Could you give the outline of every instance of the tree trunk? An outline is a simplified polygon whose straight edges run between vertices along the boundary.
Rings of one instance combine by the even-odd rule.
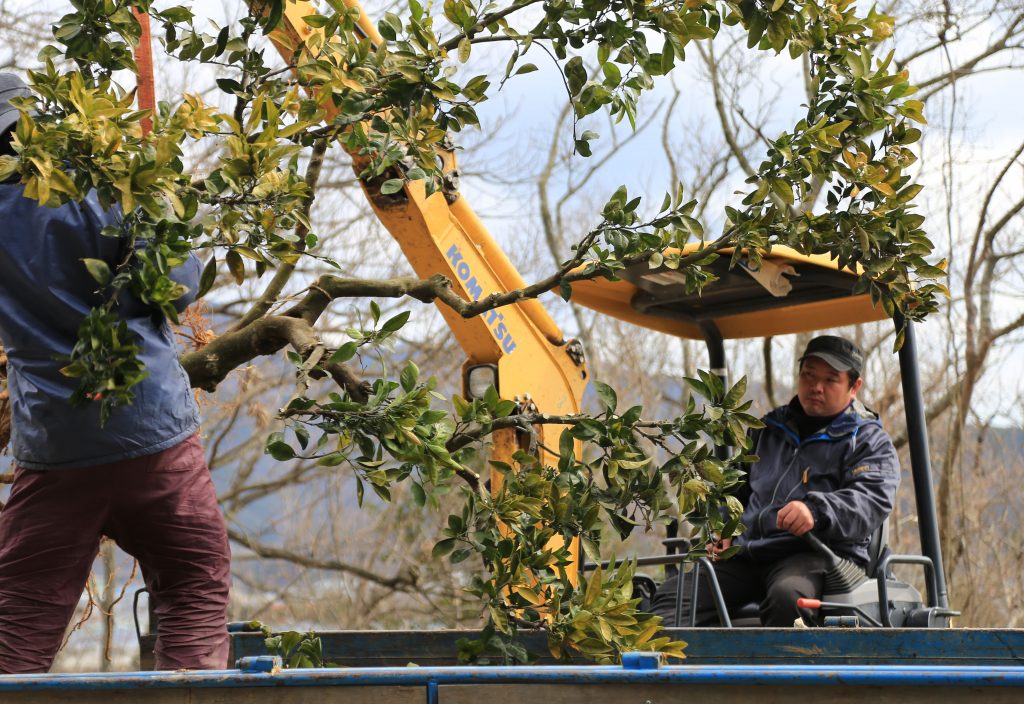
[[[113,610],[116,598],[115,582],[116,578],[116,553],[114,541],[107,539],[101,540],[100,555],[103,567],[102,572],[102,588],[99,606],[102,618],[102,634],[99,651],[99,671],[108,673],[112,668],[111,645],[113,641],[114,619]]]

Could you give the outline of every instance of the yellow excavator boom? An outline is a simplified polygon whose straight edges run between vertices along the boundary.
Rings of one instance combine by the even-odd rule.
[[[580,413],[582,397],[589,377],[579,342],[565,340],[560,329],[538,300],[526,300],[466,319],[446,305],[438,304],[441,313],[466,355],[465,369],[491,364],[496,371],[496,385],[502,398],[517,401],[522,408],[558,415]],[[425,194],[423,182],[411,181],[400,194],[382,195],[378,185],[363,183],[364,192],[378,218],[396,240],[417,275],[424,278],[440,273],[448,277],[467,301],[525,287],[525,281],[463,197],[456,192]],[[280,25],[270,37],[287,61],[308,39],[323,40],[302,18],[315,13],[309,2],[288,2]],[[519,445],[515,430],[501,430],[492,435],[491,459],[509,463]],[[359,10],[358,31],[377,46],[384,42],[356,0],[345,0],[348,6]],[[455,155],[450,149],[438,152],[447,172],[455,168]],[[500,488],[501,474],[496,472],[491,476],[492,492]],[[323,103],[328,121],[336,115],[329,99]],[[557,425],[537,429],[556,436],[563,429]],[[545,462],[556,463],[557,457],[541,457]],[[357,172],[362,158],[353,154]],[[575,582],[575,568],[568,573]]]

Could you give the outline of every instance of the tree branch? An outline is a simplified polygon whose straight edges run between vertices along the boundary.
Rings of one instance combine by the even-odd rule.
[[[541,1],[539,0],[524,0],[526,1],[515,3],[504,9],[486,15],[480,18],[472,27],[465,31],[454,36],[450,39],[440,44],[441,48],[447,51],[456,49],[463,38],[473,39],[476,34],[487,26],[512,14],[519,10]]]
[[[280,262],[272,279],[258,301],[252,307],[230,330],[234,331],[241,330],[255,320],[264,316],[277,301],[286,284],[295,270],[297,259],[292,262]],[[303,207],[303,213],[306,219],[309,219],[327,147],[327,140],[321,138],[314,145],[307,168],[305,180],[311,192]],[[305,250],[305,239],[309,229],[303,225],[296,227],[297,240],[293,245],[298,256]]]
[[[585,254],[602,232],[599,228],[588,234],[577,247],[577,254],[551,275],[531,285],[509,292],[497,292],[476,301],[467,301],[454,291],[450,280],[438,273],[425,281],[409,276],[383,280],[347,279],[328,275],[322,276],[310,287],[302,300],[281,315],[258,318],[245,328],[224,334],[201,349],[184,355],[180,361],[188,374],[192,386],[211,391],[234,369],[259,356],[274,354],[289,343],[303,358],[320,343],[312,326],[335,298],[348,297],[411,297],[426,303],[439,300],[467,320],[493,309],[534,298],[552,290],[563,281],[571,282],[596,278],[599,274],[595,271],[577,270],[584,261]],[[367,390],[353,374],[339,365],[326,365],[326,370],[356,398],[366,398]],[[689,264],[732,244],[732,234],[730,230],[716,241],[680,259],[680,265]],[[622,259],[624,264],[645,260],[647,252]]]
[[[306,480],[307,475],[318,470],[330,471],[331,470],[311,462],[304,463],[296,462],[289,471],[273,480],[233,487],[227,492],[219,496],[218,499],[222,506],[231,506],[232,512],[237,513],[239,509],[289,486],[296,486]]]
[[[445,300],[453,297],[462,303],[466,302],[453,292],[450,280],[440,274],[436,274],[428,279],[422,280],[415,277],[397,277],[389,279],[346,279],[331,275],[320,276],[309,288],[304,298],[282,314],[287,317],[300,319],[312,326],[332,301],[338,298],[363,297],[376,297],[397,298],[408,296],[428,304],[439,298]]]
[[[247,548],[259,557],[286,561],[304,567],[345,573],[388,588],[403,591],[413,591],[417,585],[417,580],[414,574],[401,572],[392,577],[385,577],[355,565],[332,559],[323,559],[264,544],[229,526],[227,533],[231,540]]]
[[[577,254],[551,275],[521,289],[507,292],[497,292],[475,301],[467,301],[454,291],[450,280],[438,273],[425,281],[412,277],[399,277],[385,280],[345,279],[329,275],[322,276],[309,288],[305,297],[293,307],[283,313],[284,317],[300,319],[310,325],[316,321],[333,299],[344,297],[396,297],[409,296],[426,303],[439,300],[464,318],[471,318],[496,308],[535,298],[554,289],[563,281],[572,282],[597,278],[600,273],[578,269],[585,261],[585,254],[601,232],[600,228],[589,233],[577,246]],[[731,230],[703,248],[680,258],[680,266],[690,264],[733,244],[733,234]],[[626,265],[645,260],[650,254],[646,252],[621,259]]]
[[[756,174],[757,172],[747,159],[745,154],[738,144],[734,130],[728,121],[721,89],[716,58],[710,48],[706,49],[698,43],[697,48],[708,69],[713,92],[715,106],[723,136],[737,162],[748,177]]]
[[[922,95],[921,99],[925,100],[938,90],[942,89],[947,83],[972,73],[979,63],[992,56],[1010,47],[1010,41],[1020,30],[1020,26],[1024,19],[1024,14],[1018,14],[1007,25],[1006,31],[996,40],[991,43],[983,50],[970,59],[944,73],[925,80],[917,84],[919,90],[933,89]],[[946,40],[944,36],[940,36],[935,48],[939,48],[945,44]]]
[[[303,359],[321,343],[314,331],[306,321],[299,318],[283,316],[272,316],[258,319],[242,330],[228,333],[217,338],[201,349],[184,355],[180,359],[193,387],[213,391],[227,376],[231,371],[259,356],[274,354],[287,345],[291,345]],[[325,368],[355,399],[366,398],[366,388],[354,374],[337,364],[325,364]]]
[[[979,212],[978,222],[974,234],[968,265],[965,276],[968,280],[972,279],[977,268],[978,247],[983,235],[984,225],[988,216],[989,207],[998,189],[999,185],[1024,151],[1024,142],[1022,142],[994,180],[987,192]]]

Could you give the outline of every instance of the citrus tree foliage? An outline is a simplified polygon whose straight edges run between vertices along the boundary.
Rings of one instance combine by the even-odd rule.
[[[742,383],[729,390],[709,374],[690,382],[703,400],[676,419],[645,420],[639,407],[620,409],[613,390],[598,386],[604,409],[598,416],[553,417],[526,411],[492,393],[479,400],[443,399],[412,364],[364,382],[349,367],[402,329],[410,313],[384,321],[371,303],[372,328],[349,331],[350,342],[327,350],[315,334],[316,321],[334,299],[347,296],[412,296],[424,302],[439,300],[470,316],[556,287],[569,298],[574,280],[609,275],[638,260],[676,268],[695,292],[714,277],[704,268],[727,247],[756,259],[780,243],[809,254],[829,253],[843,266],[862,266],[858,285],[889,311],[916,320],[935,309],[943,269],[925,261],[932,249],[913,206],[919,188],[907,174],[924,119],[907,75],[873,50],[893,32],[893,18],[875,12],[859,13],[849,0],[679,0],[584,2],[526,0],[505,4],[452,0],[430,5],[411,0],[401,14],[387,13],[377,25],[386,42],[378,46],[357,29],[358,12],[332,0],[303,18],[311,33],[282,35],[285,0],[253,3],[250,15],[236,24],[206,32],[196,4],[154,9],[147,0],[74,0],[30,77],[35,96],[22,100],[12,156],[0,159],[0,175],[21,178],[27,196],[52,207],[91,194],[124,214],[121,226],[107,233],[131,241],[123,263],[85,262],[107,301],[87,316],[65,372],[82,381],[73,402],[100,402],[103,414],[133,399],[132,388],[145,373],[116,308],[125,289],[174,321],[173,301],[183,293],[168,273],[194,250],[206,254],[201,295],[224,269],[240,283],[248,270],[275,274],[266,299],[214,344],[184,360],[194,385],[212,389],[235,367],[288,345],[303,383],[282,413],[286,428],[269,439],[266,450],[279,460],[304,455],[353,471],[361,493],[368,487],[386,500],[394,483],[409,482],[417,502],[426,506],[456,483],[465,499],[434,554],[455,561],[478,559],[484,568],[469,589],[481,599],[487,619],[485,639],[464,646],[467,659],[514,653],[516,628],[547,628],[553,653],[608,661],[625,649],[652,649],[678,654],[682,645],[657,636],[657,618],[637,612],[627,564],[596,571],[576,586],[569,577],[570,547],[577,538],[593,561],[602,559],[600,525],[607,520],[623,536],[685,511],[704,532],[738,533],[740,506],[726,495],[741,477],[745,431],[757,422],[746,414]],[[410,180],[451,197],[453,186],[435,157],[451,134],[479,124],[476,109],[499,83],[464,68],[473,51],[501,51],[509,58],[500,83],[554,61],[578,119],[601,110],[633,123],[642,94],[684,59],[690,42],[714,40],[724,24],[743,27],[749,49],[803,57],[812,70],[813,95],[801,120],[771,141],[746,191],[725,207],[721,230],[710,234],[696,217],[697,203],[673,188],[655,214],[621,188],[611,195],[567,263],[541,285],[467,304],[439,277],[420,282],[351,281],[322,275],[294,308],[274,316],[267,313],[299,256],[321,257],[308,219],[320,160],[330,147],[348,150],[369,195],[402,198]],[[206,104],[198,95],[164,96],[147,134],[123,80],[141,31],[132,10],[149,13],[166,53],[178,61],[215,65],[230,108]],[[499,470],[505,479],[492,493],[481,478],[487,437],[497,429],[517,428],[527,434],[545,422],[566,426],[557,448],[542,448],[537,439]],[[210,173],[192,174],[183,155],[199,140],[216,142],[220,159]],[[585,159],[597,134],[574,127],[575,151]],[[336,380],[338,389],[322,397],[309,395],[309,378]],[[825,210],[812,213],[801,204],[821,187],[829,191]],[[286,67],[272,61],[268,34],[285,47]],[[707,440],[739,449],[725,461],[710,452]],[[677,248],[694,241],[703,247],[684,257]]]

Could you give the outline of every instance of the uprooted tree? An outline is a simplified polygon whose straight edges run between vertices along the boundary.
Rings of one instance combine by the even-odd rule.
[[[644,419],[641,407],[619,409],[614,390],[599,383],[600,414],[556,417],[528,411],[492,391],[478,399],[443,398],[412,363],[393,370],[372,354],[409,323],[412,309],[385,320],[371,299],[367,325],[332,346],[318,336],[318,321],[340,300],[404,297],[446,305],[467,318],[554,289],[569,297],[575,280],[610,276],[637,260],[676,268],[695,292],[714,278],[705,268],[724,249],[756,259],[778,244],[836,258],[840,266],[860,267],[859,287],[890,313],[917,321],[935,309],[944,269],[925,261],[932,247],[913,208],[919,188],[908,174],[923,117],[907,74],[872,52],[893,32],[893,19],[873,11],[860,16],[850,2],[621,0],[592,4],[531,0],[503,4],[447,0],[442,10],[410,0],[404,18],[388,12],[377,26],[387,42],[377,47],[357,30],[358,11],[335,0],[304,18],[313,31],[283,63],[272,61],[267,38],[281,22],[285,1],[255,2],[248,18],[207,34],[189,6],[154,9],[147,0],[73,0],[74,11],[54,25],[56,44],[43,50],[14,138],[15,156],[0,159],[0,176],[21,179],[27,196],[51,207],[94,192],[102,204],[123,212],[122,225],[106,234],[131,241],[124,262],[85,261],[106,301],[86,316],[64,372],[81,380],[71,403],[96,403],[100,417],[133,400],[133,387],[145,373],[115,305],[123,289],[176,321],[173,301],[183,292],[168,273],[193,250],[207,258],[199,295],[208,292],[221,268],[241,282],[249,266],[266,282],[259,301],[219,338],[181,358],[194,386],[210,390],[255,357],[286,351],[300,378],[293,398],[279,414],[283,429],[268,438],[267,452],[281,461],[300,456],[353,472],[360,493],[367,486],[387,501],[391,486],[406,481],[421,506],[457,485],[463,500],[434,552],[455,562],[476,556],[484,566],[469,588],[481,601],[488,639],[465,647],[469,658],[496,646],[509,652],[517,628],[546,628],[553,654],[609,660],[625,649],[651,649],[679,655],[682,645],[657,636],[658,618],[636,611],[629,563],[597,572],[577,586],[568,578],[569,546],[578,539],[592,560],[602,558],[601,526],[608,521],[622,536],[684,513],[703,533],[736,534],[741,507],[727,492],[741,479],[749,417],[742,382],[730,389],[707,373],[689,383],[699,395],[678,419]],[[301,257],[322,257],[309,221],[325,151],[347,149],[368,192],[403,198],[415,181],[436,197],[455,197],[435,154],[450,134],[478,125],[476,107],[498,88],[485,75],[464,76],[472,51],[503,51],[508,58],[501,83],[537,69],[533,55],[558,65],[575,118],[572,125],[577,157],[587,158],[595,133],[579,130],[579,121],[600,110],[634,123],[641,96],[683,59],[689,43],[712,41],[723,24],[743,27],[751,50],[784,52],[810,66],[810,95],[805,116],[770,142],[745,191],[726,207],[714,236],[693,214],[698,203],[673,186],[658,209],[646,209],[622,188],[613,193],[565,262],[549,277],[523,289],[467,302],[443,276],[377,280],[325,275],[307,283],[304,295],[284,306],[281,295]],[[224,110],[189,94],[166,99],[152,115],[134,108],[134,93],[117,81],[135,68],[132,53],[141,29],[133,10],[150,14],[170,58],[215,65],[232,107]],[[505,428],[518,428],[535,439],[503,472],[501,488],[492,494],[484,480],[489,435]],[[215,169],[191,174],[189,154],[198,144],[215,145],[220,157]],[[558,447],[542,447],[533,428],[544,423],[565,426]],[[802,211],[810,193],[828,191],[824,211]],[[314,396],[310,379],[332,379],[333,392]],[[687,257],[662,251],[695,242],[702,246]],[[732,457],[719,460],[708,444],[736,447]],[[560,458],[545,464],[542,449]]]

